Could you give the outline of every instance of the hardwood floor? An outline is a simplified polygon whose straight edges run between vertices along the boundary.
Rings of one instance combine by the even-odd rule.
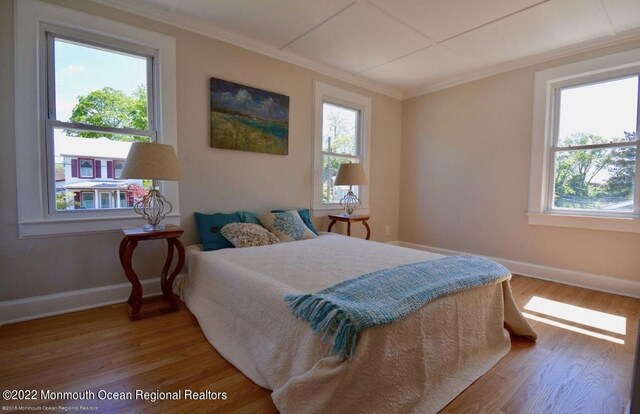
[[[120,304],[101,308],[0,327],[0,389],[68,391],[101,390],[113,392],[193,390],[197,391],[226,392],[227,399],[209,400],[173,400],[152,402],[140,399],[71,401],[2,401],[2,406],[98,407],[99,412],[206,412],[276,413],[267,390],[258,387],[222,358],[206,340],[193,316],[182,306],[181,311],[135,322],[129,322],[124,305]],[[537,344],[512,337],[512,350],[506,357],[447,406],[444,413],[622,413],[627,403],[640,308],[639,300],[517,276],[512,281],[514,295],[521,309],[534,297],[546,299],[623,317],[624,333],[611,332],[616,321],[607,321],[595,328],[583,321],[572,322],[544,310],[525,310],[529,314],[546,321],[530,320],[539,335]],[[566,326],[580,331],[567,330]],[[590,314],[585,310],[578,314]]]

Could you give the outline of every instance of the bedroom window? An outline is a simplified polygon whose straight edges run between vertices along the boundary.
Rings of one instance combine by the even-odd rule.
[[[529,224],[538,224],[636,232],[640,232],[640,189],[638,185],[640,169],[638,155],[640,145],[637,134],[640,117],[640,51],[632,51],[614,56],[602,58],[537,73],[533,139],[529,218]],[[609,66],[593,71],[583,71],[609,60],[615,61],[624,58],[637,61],[631,64],[615,67]],[[571,74],[566,72],[579,67],[581,71]]]
[[[338,186],[334,185],[336,174],[341,163],[362,163],[368,176],[369,131],[371,104],[371,98],[349,92],[317,81],[314,86],[315,98],[315,149],[313,179],[313,207],[316,215],[321,215],[340,210],[339,202],[349,189],[348,186]],[[366,186],[354,186],[353,190],[363,203],[358,211],[366,213],[368,206],[368,194]]]
[[[143,188],[145,184],[140,180],[125,180],[105,182],[102,178],[102,162],[94,158],[105,158],[116,155],[125,159],[132,142],[147,142],[156,140],[153,88],[155,50],[147,49],[106,38],[90,36],[82,32],[51,26],[44,26],[47,49],[47,118],[45,124],[45,135],[51,152],[46,159],[51,171],[51,164],[66,164],[66,160],[81,155],[93,158],[78,158],[79,175],[72,171],[70,176],[48,178],[49,207],[51,211],[70,211],[66,203],[61,203],[58,194],[85,189],[121,190],[131,186]],[[123,162],[114,162],[113,179],[118,179],[123,166]],[[115,207],[109,202],[104,202],[101,197],[99,207],[102,211]],[[94,202],[90,208],[83,201],[82,208],[86,210],[98,207]],[[104,177],[112,176],[108,170]]]
[[[17,172],[19,237],[111,230],[140,224],[139,217],[129,208],[132,200],[122,203],[118,194],[140,194],[139,188],[148,184],[140,180],[118,180],[122,165],[117,164],[126,158],[131,143],[137,141],[156,141],[176,146],[175,67],[175,38],[36,0],[22,0],[16,3],[15,41],[22,46],[16,49],[15,64],[16,161],[19,168],[24,165],[37,165],[35,169]],[[162,182],[160,191],[174,202],[174,210],[168,222],[179,224],[177,183]]]

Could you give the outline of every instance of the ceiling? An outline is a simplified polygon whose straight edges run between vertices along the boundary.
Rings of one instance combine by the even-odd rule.
[[[640,36],[640,0],[135,0],[93,0],[194,30],[266,54],[311,68],[399,98],[407,98],[455,84],[581,50]]]

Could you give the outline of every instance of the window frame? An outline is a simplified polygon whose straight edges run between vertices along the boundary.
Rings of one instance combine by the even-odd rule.
[[[55,192],[51,195],[50,184],[55,176],[55,162],[47,163],[47,156],[53,153],[51,128],[46,127],[49,120],[47,73],[47,38],[43,33],[54,28],[61,31],[62,35],[76,35],[80,32],[82,43],[109,41],[109,50],[125,45],[140,49],[156,51],[158,58],[153,61],[153,81],[146,86],[153,91],[153,96],[155,113],[150,116],[155,122],[156,141],[177,147],[175,41],[173,37],[37,0],[23,0],[16,2],[14,31],[15,41],[15,80],[16,165],[18,169],[23,165],[35,165],[34,171],[17,171],[18,225],[20,238],[65,234],[117,231],[121,227],[143,225],[143,220],[131,209],[118,209],[82,211],[55,211]],[[174,209],[165,221],[171,224],[180,224],[178,182],[162,181],[158,184],[161,192],[172,202]],[[100,126],[102,132],[127,133],[116,128],[114,132]],[[80,126],[85,130],[93,127]]]
[[[559,120],[559,91],[564,88],[578,86],[585,86],[640,74],[640,49],[636,49],[549,69],[535,73],[530,176],[527,218],[528,224],[640,233],[640,152],[636,160],[636,169],[633,212],[619,212],[599,210],[554,208],[555,164],[555,153],[569,147],[557,147]],[[574,149],[585,149],[635,146],[640,151],[640,140],[634,142],[570,147]],[[636,135],[640,132],[640,117],[637,118]],[[640,113],[640,92],[638,99]]]
[[[81,179],[83,178],[88,179],[94,179],[95,177],[95,160],[92,158],[78,158],[78,178]],[[91,163],[91,174],[89,175],[83,175],[82,172],[82,163],[83,161],[87,161]],[[51,185],[48,186],[51,187]],[[50,181],[52,180],[47,180]]]
[[[343,212],[344,210],[339,203],[322,203],[322,177],[324,156],[353,158],[353,156],[325,152],[322,147],[323,117],[323,107],[325,103],[359,112],[359,117],[356,129],[359,162],[363,165],[365,172],[370,181],[370,141],[371,119],[371,97],[358,94],[314,80],[314,135],[312,181],[312,207],[314,216],[321,216]],[[361,204],[357,211],[362,214],[369,214],[370,210],[369,201],[369,186],[356,186]]]
[[[46,148],[46,165],[48,173],[46,180],[47,192],[48,215],[55,216],[62,213],[64,218],[73,215],[87,215],[87,210],[77,212],[57,209],[55,199],[55,183],[48,177],[55,177],[55,168],[54,157],[55,149],[54,130],[61,129],[119,134],[124,135],[147,136],[151,142],[157,141],[156,120],[156,100],[154,96],[154,86],[157,73],[154,63],[158,58],[158,50],[141,46],[111,38],[60,26],[43,23],[40,27],[40,35],[44,42],[45,51],[41,54],[46,58],[45,69],[46,98],[42,99],[43,113],[46,114],[45,126]],[[111,52],[121,53],[146,59],[147,116],[147,130],[140,130],[128,127],[118,128],[106,127],[74,122],[61,121],[57,119],[56,90],[55,43],[56,39],[70,42],[89,47],[93,47]],[[78,159],[79,167],[78,178],[95,179],[95,159],[83,157]],[[80,164],[81,160],[91,160],[94,168],[92,176],[82,176]],[[99,213],[104,215],[104,210]]]

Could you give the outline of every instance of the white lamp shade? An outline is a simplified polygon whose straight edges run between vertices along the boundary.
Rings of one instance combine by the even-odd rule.
[[[177,181],[182,179],[182,172],[174,149],[171,145],[155,143],[134,142],[131,147],[129,152],[122,172],[120,178],[131,179],[141,179],[164,180]]]
[[[362,164],[358,163],[346,163],[340,165],[334,184],[334,185],[338,186],[345,185],[368,185],[368,180]]]

